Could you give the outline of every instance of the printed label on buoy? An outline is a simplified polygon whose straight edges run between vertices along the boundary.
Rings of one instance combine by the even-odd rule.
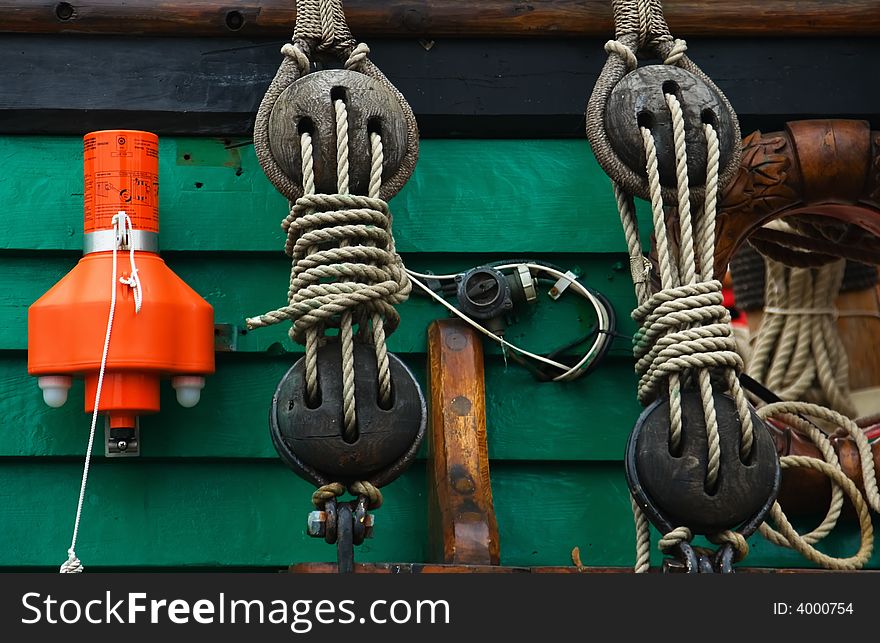
[[[84,138],[84,199],[85,215],[84,232],[88,233],[112,228],[112,217],[123,209],[130,217],[133,229],[159,233],[158,208],[158,136],[148,132],[129,130],[108,130],[89,133]]]

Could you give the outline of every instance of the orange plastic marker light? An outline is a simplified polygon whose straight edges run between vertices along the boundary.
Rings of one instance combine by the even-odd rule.
[[[206,375],[214,372],[213,308],[171,271],[158,254],[158,136],[142,131],[113,130],[90,133],[84,137],[84,195],[85,199],[84,256],[72,270],[28,309],[28,372],[37,377],[46,403],[54,407],[64,404],[73,376],[85,378],[85,411],[92,413],[106,335],[111,298],[111,280],[115,247],[117,263],[115,278],[116,302],[98,411],[107,417],[111,436],[131,436],[137,427],[137,416],[159,412],[159,379],[170,377],[180,403],[187,407],[197,404]],[[122,215],[132,224],[121,233],[114,224],[115,215]]]

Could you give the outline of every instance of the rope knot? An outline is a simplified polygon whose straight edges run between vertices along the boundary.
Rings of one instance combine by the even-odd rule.
[[[698,369],[732,369],[737,373],[743,370],[743,360],[739,354],[729,323],[729,313],[723,304],[722,286],[718,279],[661,290],[653,295],[633,312],[632,317],[642,326],[634,338],[634,353],[637,360],[636,371],[640,377],[638,394],[641,402],[646,405],[663,390],[670,376]]]
[[[733,547],[735,553],[734,562],[738,562],[744,559],[748,554],[750,549],[748,543],[743,535],[736,531],[730,530],[726,530],[717,534],[707,536],[708,540],[714,544],[718,545],[729,544]]]
[[[305,74],[309,71],[311,64],[307,56],[298,45],[291,43],[286,43],[280,50],[282,54],[293,61],[298,68],[300,74]]]
[[[355,496],[366,496],[369,509],[378,509],[383,504],[383,496],[379,488],[367,481],[354,481],[349,488],[349,492]]]
[[[298,199],[282,226],[288,234],[286,252],[294,261],[289,291],[290,305],[284,310],[294,322],[292,336],[295,341],[304,342],[306,333],[311,328],[319,325],[336,327],[341,314],[348,311],[362,321],[374,313],[382,317],[390,334],[400,321],[394,305],[406,300],[411,290],[410,280],[394,247],[391,231],[391,217],[387,204],[382,199],[346,194],[309,194]]]
[[[383,503],[383,496],[379,488],[368,481],[354,481],[348,488],[348,492],[354,496],[365,496],[367,499],[367,505],[368,509],[378,509]],[[312,493],[312,502],[315,507],[322,510],[327,502],[342,496],[346,492],[346,488],[341,482],[333,482],[321,486]]]
[[[312,493],[312,504],[318,509],[323,509],[326,503],[344,494],[345,492],[345,486],[338,482],[334,482],[321,486]]]
[[[82,573],[84,569],[83,565],[76,555],[74,549],[70,548],[68,551],[68,559],[60,566],[59,573]]]
[[[671,49],[666,55],[664,62],[665,65],[675,65],[683,58],[688,48],[685,40],[681,39],[675,39]]]
[[[347,59],[344,64],[345,69],[349,70],[358,71],[367,59],[371,49],[364,43],[358,43],[348,55]]]
[[[619,56],[624,62],[628,71],[635,69],[638,65],[638,59],[632,48],[623,43],[618,40],[609,40],[604,44],[604,49],[609,55],[613,54]]]
[[[658,544],[660,550],[664,553],[669,553],[676,547],[683,542],[690,542],[693,537],[691,530],[686,527],[681,526],[676,528],[662,536]]]

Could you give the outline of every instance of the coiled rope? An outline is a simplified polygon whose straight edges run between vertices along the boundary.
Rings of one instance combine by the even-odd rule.
[[[791,268],[767,258],[764,315],[748,365],[748,374],[785,400],[806,400],[827,406],[849,417],[857,415],[849,392],[849,365],[846,351],[836,327],[837,312],[834,304],[840,290],[846,262],[842,259],[818,268]]]
[[[358,325],[360,336],[374,345],[378,368],[380,404],[389,405],[391,396],[391,381],[386,338],[399,324],[399,316],[393,305],[406,301],[411,290],[411,284],[395,247],[391,227],[391,215],[386,202],[379,198],[383,158],[381,135],[371,132],[371,171],[368,197],[349,194],[348,126],[347,111],[341,99],[334,102],[337,120],[338,195],[315,194],[313,148],[310,133],[301,133],[301,140],[304,195],[297,200],[281,226],[287,233],[285,252],[293,259],[287,306],[247,320],[248,328],[258,328],[286,321],[294,321],[289,334],[295,341],[306,344],[305,365],[307,396],[314,403],[318,397],[318,349],[326,343],[325,329],[338,325],[342,356],[344,438],[353,441],[357,436],[355,401],[354,324]],[[324,491],[337,491],[339,487],[325,484]]]
[[[364,43],[356,44],[346,23],[340,0],[298,0],[294,40],[281,48],[285,57],[259,108],[254,131],[255,150],[266,175],[290,201],[291,207],[281,226],[287,235],[285,251],[292,260],[287,305],[245,321],[250,330],[292,320],[290,335],[294,341],[305,344],[306,395],[311,404],[318,402],[318,350],[328,342],[327,329],[338,327],[342,358],[341,371],[343,390],[343,438],[352,443],[357,437],[354,343],[356,326],[359,340],[373,345],[377,361],[379,405],[390,406],[392,399],[392,385],[386,339],[399,325],[399,316],[394,306],[408,299],[412,286],[394,244],[391,214],[385,199],[396,193],[411,173],[418,151],[418,134],[413,113],[400,93],[368,59],[369,49]],[[302,186],[286,175],[270,151],[268,122],[274,105],[287,87],[311,70],[310,52],[328,51],[341,59],[346,70],[358,71],[380,82],[399,102],[407,127],[407,149],[398,170],[383,182],[384,151],[380,133],[370,132],[370,176],[367,196],[350,194],[349,123],[345,101],[335,99],[337,194],[315,193],[314,151],[311,133],[301,132]],[[372,509],[382,505],[380,489],[366,481],[355,481],[348,488],[353,495],[366,495]],[[344,493],[346,487],[337,481],[321,486],[312,496],[317,507]]]
[[[796,428],[819,448],[824,460],[803,456],[783,456],[779,461],[783,468],[805,467],[819,471],[829,477],[832,483],[832,496],[828,512],[820,525],[809,533],[801,535],[792,527],[778,502],[774,503],[769,515],[772,522],[778,526],[778,532],[765,522],[759,528],[760,533],[774,544],[795,549],[809,560],[825,568],[839,570],[858,570],[867,563],[873,552],[873,529],[869,507],[880,514],[880,496],[871,446],[863,430],[851,419],[826,407],[804,402],[779,402],[759,408],[758,413],[762,419],[777,418]],[[830,533],[836,525],[842,508],[844,493],[849,497],[857,513],[861,532],[860,548],[854,556],[843,558],[832,557],[819,551],[813,546]],[[843,472],[836,454],[826,435],[811,422],[806,420],[805,416],[828,422],[844,430],[855,443],[859,453],[865,497]]]

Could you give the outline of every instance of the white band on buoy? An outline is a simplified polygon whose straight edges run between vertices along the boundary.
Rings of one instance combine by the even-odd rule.
[[[95,252],[109,252],[115,249],[124,250],[144,251],[158,253],[159,251],[158,234],[154,232],[134,229],[127,229],[125,241],[122,245],[117,245],[116,229],[107,229],[84,234],[83,251],[84,256]]]

